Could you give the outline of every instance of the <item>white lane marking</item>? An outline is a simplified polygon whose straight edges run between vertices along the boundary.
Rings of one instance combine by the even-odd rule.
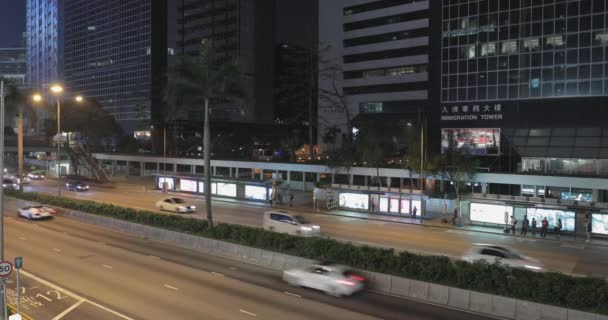
[[[149,257],[160,260],[161,258],[156,256],[150,255],[149,256]]]
[[[299,295],[288,292],[285,291],[284,293],[288,295],[300,298],[302,297]]]
[[[35,286],[28,289],[31,289],[29,290],[39,288],[39,286]]]
[[[35,280],[35,281],[39,282],[44,285],[45,285],[72,297],[78,300],[83,300],[90,304],[103,310],[111,313],[123,319],[128,320],[134,320],[134,319],[126,316],[118,312],[94,302],[79,296],[67,290],[45,280],[27,272],[21,269],[21,274]]]
[[[113,267],[103,264],[103,267],[110,269],[113,269]]]
[[[23,237],[19,237],[20,240],[27,240],[27,238]]]
[[[219,276],[224,277],[224,275],[220,273],[214,272],[210,272],[213,274]]]
[[[178,288],[165,284],[164,287],[177,291],[179,290]]]
[[[238,310],[243,313],[247,314],[254,317],[257,317],[257,315],[255,314],[242,309]]]
[[[62,250],[55,248],[53,248],[53,252],[54,251],[59,253],[63,251]]]
[[[81,300],[71,306],[55,317],[54,316],[53,320],[57,320],[61,319],[70,312],[82,304],[86,300]]]

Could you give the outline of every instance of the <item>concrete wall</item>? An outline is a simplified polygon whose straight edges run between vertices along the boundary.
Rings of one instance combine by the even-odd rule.
[[[508,319],[517,320],[523,319],[554,320],[608,320],[608,316],[599,315],[514,299],[423,282],[372,272],[362,271],[363,275],[370,281],[370,289],[411,299]],[[81,212],[61,209],[62,217],[122,232],[156,241],[164,242],[186,248],[222,256],[278,270],[283,270],[314,263],[311,260],[220,241],[109,218]],[[8,201],[16,201],[18,206],[25,206],[31,202],[9,198]]]

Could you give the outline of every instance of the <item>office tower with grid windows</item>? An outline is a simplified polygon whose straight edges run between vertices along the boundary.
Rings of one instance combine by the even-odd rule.
[[[146,1],[130,0],[64,0],[64,71],[66,89],[95,100],[118,121],[127,133],[138,132],[149,132],[151,126],[163,119],[162,105],[163,84],[167,66],[167,56],[171,53],[167,44],[167,2],[163,0]]]
[[[197,54],[201,47],[201,41],[210,41],[214,47],[220,61],[227,58],[236,60],[239,64],[241,75],[241,82],[245,97],[244,101],[239,103],[227,101],[214,101],[212,107],[212,120],[264,124],[272,124],[273,116],[273,91],[275,32],[275,0],[258,1],[242,0],[179,0],[178,11],[178,52],[182,54]],[[201,106],[194,106],[186,117],[190,119],[202,119]]]
[[[608,4],[603,0],[568,1],[564,0],[442,0],[441,71],[441,103],[438,107],[442,129],[442,148],[454,147],[479,154],[491,155],[494,160],[501,155],[512,154],[522,158],[519,164],[507,161],[511,167],[501,169],[514,171],[518,165],[521,171],[566,173],[581,172],[597,176],[600,167],[593,164],[593,159],[608,159],[605,143],[608,139],[608,128],[605,124],[608,99]]]
[[[382,118],[385,126],[394,121],[402,121],[419,120],[420,116],[430,110],[431,94],[430,75],[433,68],[430,64],[431,48],[431,1],[395,0],[363,1],[356,0],[324,1],[319,7],[319,37],[320,47],[319,84],[320,92],[331,92],[338,95],[341,104],[347,105],[335,107],[336,100],[328,101],[323,94],[319,96],[318,118],[319,130],[319,141],[328,141],[322,137],[332,132],[347,134],[347,117],[352,123],[369,118]],[[323,70],[331,70],[331,66],[337,66],[339,71],[330,75]],[[321,146],[323,149],[331,148],[330,144]]]
[[[26,77],[27,86],[31,88],[36,88],[40,89],[49,84],[61,80],[62,60],[62,0],[27,0],[26,9],[26,24],[27,68]]]

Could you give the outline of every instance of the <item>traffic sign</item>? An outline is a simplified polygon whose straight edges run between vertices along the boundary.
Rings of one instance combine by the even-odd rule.
[[[15,257],[15,261],[14,265],[16,269],[18,269],[22,268],[23,264],[23,259],[20,255],[19,257]]]
[[[13,266],[11,262],[7,261],[1,261],[0,264],[0,277],[8,277],[11,273],[13,269]]]

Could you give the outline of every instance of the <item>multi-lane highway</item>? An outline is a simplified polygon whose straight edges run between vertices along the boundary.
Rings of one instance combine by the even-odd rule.
[[[25,311],[40,319],[255,319],[488,319],[482,316],[415,302],[373,292],[364,292],[350,298],[340,299],[309,290],[289,287],[280,280],[280,271],[265,268],[215,256],[151,241],[57,217],[52,220],[32,222],[16,217],[16,201],[9,199],[5,203],[5,220],[6,256],[10,258],[19,255],[24,257],[26,273],[22,289],[28,303]]]
[[[608,247],[582,243],[563,242],[494,234],[487,234],[464,230],[437,228],[378,221],[311,213],[301,213],[315,223],[320,225],[324,236],[357,243],[388,247],[415,252],[446,255],[455,258],[459,257],[475,243],[489,243],[507,246],[518,250],[525,254],[538,259],[549,269],[569,273],[585,275],[608,276]],[[118,186],[115,188],[94,188],[88,192],[78,193],[63,191],[64,196],[113,203],[119,205],[155,211],[154,202],[166,196],[158,192]],[[231,202],[213,201],[214,220],[221,222],[232,223],[260,227],[262,223],[262,214],[268,207]],[[36,181],[25,190],[56,194],[56,188],[54,181]],[[190,199],[200,210],[191,216],[204,219],[204,204],[201,198],[194,198]]]

